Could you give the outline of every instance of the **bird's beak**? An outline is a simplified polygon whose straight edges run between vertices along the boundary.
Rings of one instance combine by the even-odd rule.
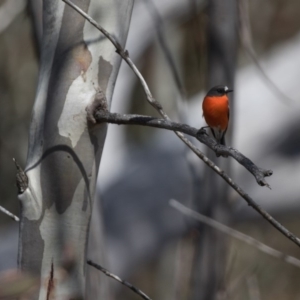
[[[226,92],[226,94],[234,91],[232,90],[234,89],[228,89]]]

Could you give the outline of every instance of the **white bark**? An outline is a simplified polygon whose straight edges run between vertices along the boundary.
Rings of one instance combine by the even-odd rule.
[[[96,92],[100,90],[105,93],[110,107],[113,90],[120,63],[120,59],[110,42],[71,8],[66,6],[61,0],[45,0],[43,4],[43,36],[40,73],[29,136],[29,146],[26,170],[30,185],[25,192],[19,196],[22,206],[22,216],[19,253],[19,264],[22,270],[33,272],[41,278],[39,293],[35,299],[68,299],[77,297],[85,298],[86,249],[96,178],[106,134],[106,125],[94,125],[87,122],[86,107],[92,105]],[[125,44],[134,0],[100,0],[80,1],[73,1],[96,19],[101,25],[114,34],[121,44]]]

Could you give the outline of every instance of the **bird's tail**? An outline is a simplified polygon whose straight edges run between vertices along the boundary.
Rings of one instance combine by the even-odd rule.
[[[219,142],[220,144],[226,146],[225,137],[225,133],[224,131]]]
[[[214,130],[212,127],[211,129],[212,133],[218,143],[222,145],[226,146],[225,138],[226,130],[224,131],[218,130]],[[217,157],[219,157],[221,156],[217,154]]]
[[[218,143],[222,145],[226,146],[225,139],[225,135],[226,131],[221,131],[220,129],[210,128],[212,133],[214,137],[217,142]]]

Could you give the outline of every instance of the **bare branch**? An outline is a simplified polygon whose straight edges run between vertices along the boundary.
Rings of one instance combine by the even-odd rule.
[[[18,192],[20,193],[24,192],[23,187],[25,187],[26,186],[22,183],[26,183],[25,182],[27,178],[27,185],[28,183],[28,179],[26,175],[19,165],[18,164],[14,158],[13,159],[13,160],[16,166],[17,170],[17,182]],[[0,207],[0,211],[5,214],[11,218],[15,221],[18,222],[20,221],[19,217],[16,216],[3,207],[1,205]],[[23,175],[24,173],[25,177]],[[22,180],[23,179],[25,180]]]
[[[204,131],[206,130],[199,130],[188,125],[170,121],[165,119],[160,119],[148,116],[139,115],[135,115],[112,113],[106,110],[98,109],[95,113],[94,117],[97,122],[106,122],[115,124],[138,125],[161,128],[173,131],[177,131],[191,136],[198,139],[202,143],[206,145],[218,155],[231,156],[238,162],[246,168],[255,178],[258,184],[262,186],[269,186],[269,185],[264,178],[273,174],[272,170],[265,170],[256,166],[253,162],[242,154],[237,150],[231,147],[227,147],[219,144]]]
[[[14,221],[19,222],[20,220],[19,218],[10,212],[6,209],[4,207],[0,206],[0,211],[8,216],[14,220]]]
[[[172,207],[176,209],[182,213],[199,221],[230,236],[242,241],[250,245],[267,254],[299,268],[300,268],[300,260],[294,257],[285,254],[275,249],[270,247],[263,243],[243,233],[233,229],[225,225],[195,211],[190,209],[183,205],[179,202],[173,199],[168,202]]]
[[[105,274],[105,275],[114,279],[127,287],[137,294],[141,296],[142,298],[147,300],[151,300],[152,299],[143,292],[134,286],[130,283],[111,273],[109,271],[98,264],[95,263],[91,260],[87,260],[87,264],[88,264],[99,270]]]
[[[152,16],[154,25],[157,33],[158,41],[165,56],[166,60],[168,64],[175,83],[183,100],[186,100],[186,92],[177,69],[175,61],[171,51],[166,41],[166,37],[164,33],[163,26],[163,20],[160,15],[155,5],[152,0],[144,0],[145,4],[148,6],[150,15]]]
[[[176,64],[174,57],[170,48],[168,44],[166,36],[164,32],[164,21],[161,17],[159,12],[153,0],[144,0],[144,1],[148,8],[148,11],[152,18],[153,24],[155,28],[157,34],[158,42],[160,46],[163,53],[171,74],[174,82],[178,90],[180,97],[175,97],[176,104],[178,116],[181,122],[187,122],[188,118],[187,117],[187,94]]]
[[[6,29],[9,25],[13,23],[13,22],[20,13],[25,9],[26,5],[26,1],[24,0],[7,0],[1,5],[0,10],[0,33],[1,33],[6,30]]]
[[[120,43],[108,32],[92,18],[77,6],[70,1],[68,0],[61,0],[70,6],[80,14],[89,22],[94,26],[107,37],[114,46],[116,48],[116,52],[121,56],[137,76],[144,89],[147,99],[152,106],[162,114],[162,106],[154,99],[146,82],[140,72],[132,61],[129,57],[129,55],[128,51],[123,49]]]
[[[257,278],[254,274],[249,276],[248,276],[246,281],[247,283],[249,295],[250,300],[259,300],[261,299],[259,287]]]
[[[244,46],[245,51],[252,61],[260,73],[272,92],[276,95],[276,99],[277,98],[286,104],[289,104],[293,102],[293,100],[282,92],[276,85],[269,77],[264,70],[261,65],[258,58],[255,50],[253,46],[249,16],[247,0],[239,0],[239,24],[240,22],[239,31],[240,38],[243,48]],[[282,101],[283,98],[287,101]]]
[[[283,234],[292,241],[300,247],[300,239],[290,232],[269,214],[264,210],[245,192],[220,168],[212,161],[206,156],[180,132],[175,131],[175,133],[197,156],[208,166],[213,170],[227,182],[241,197],[245,199],[249,206],[251,206],[260,214],[270,223]],[[160,114],[165,120],[171,120],[165,112],[164,112],[160,103],[154,99],[147,84],[145,80],[137,68],[134,64],[129,57],[128,51],[124,51],[120,44],[104,29],[94,20],[74,4],[68,0],[61,0],[73,8],[79,13],[94,26],[100,30],[112,43],[116,48],[116,52],[122,57],[137,76],[143,88],[146,95],[148,101]]]

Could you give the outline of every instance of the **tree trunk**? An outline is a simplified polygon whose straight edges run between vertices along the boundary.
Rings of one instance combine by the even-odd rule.
[[[234,78],[236,66],[237,48],[238,34],[237,36],[238,21],[237,4],[236,0],[210,0],[208,6],[208,72],[208,89],[216,85],[226,85],[232,89],[234,86]],[[201,299],[205,300],[218,299],[223,299],[222,294],[226,292],[224,289],[224,285],[225,266],[227,254],[227,239],[223,234],[219,233],[205,225],[199,225],[200,234],[199,238],[196,242],[196,252],[194,268],[192,299]],[[230,207],[228,201],[228,184],[210,169],[208,167],[205,171],[205,176],[200,194],[196,204],[199,210],[207,215],[224,223],[228,223],[230,219]],[[230,127],[226,134],[226,143],[232,146],[232,128],[234,111],[233,94],[230,94]],[[218,160],[213,152],[209,151],[208,156],[218,165],[230,174],[230,160],[221,158]]]
[[[95,125],[87,120],[86,108],[97,104],[95,96],[105,92],[108,107],[110,107],[114,86],[121,61],[110,42],[75,11],[60,0],[43,0],[43,35],[39,79],[29,135],[29,146],[26,170],[29,182],[28,188],[19,197],[22,205],[19,250],[19,265],[22,270],[35,274],[41,280],[39,290],[34,299],[85,299],[86,252],[96,179],[107,130],[106,124]],[[86,11],[118,39],[121,45],[125,44],[134,0],[74,0],[73,2]]]

